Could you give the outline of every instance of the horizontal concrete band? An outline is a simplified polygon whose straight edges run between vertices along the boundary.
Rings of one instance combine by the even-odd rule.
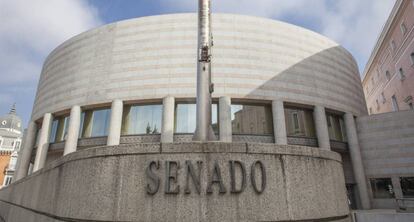
[[[46,166],[41,170],[44,171],[57,167],[71,161],[109,156],[130,155],[163,154],[196,153],[236,153],[257,154],[280,155],[285,155],[302,156],[325,159],[340,162],[342,162],[340,154],[333,152],[316,148],[307,147],[303,146],[289,145],[265,144],[261,143],[233,143],[211,142],[207,143],[191,142],[186,142],[184,143],[149,143],[123,144],[115,146],[102,146],[84,149],[63,157],[53,162]]]
[[[349,212],[344,184],[344,179],[340,155],[335,152],[299,146],[252,143],[230,143],[210,142],[212,143],[134,144],[90,148],[69,154],[49,164],[42,169],[0,190],[0,200],[34,212],[80,221],[163,221],[167,219],[173,221],[349,221],[346,216]],[[167,163],[176,161],[173,170],[178,177],[171,179],[172,187],[180,187],[178,193],[169,193],[165,175],[169,168]],[[222,181],[225,191],[221,193],[221,185],[214,183],[212,193],[208,191],[209,183],[215,178],[214,174],[216,165],[220,167]],[[189,175],[186,167],[188,162],[192,163],[199,176],[199,188],[190,180],[188,188]],[[148,176],[148,169],[152,169],[154,174],[159,178],[159,189],[153,194],[148,193],[148,187],[155,189]],[[244,164],[246,170],[244,174],[241,165],[235,175],[231,173],[231,161],[238,161]],[[240,193],[232,192],[234,177],[238,188],[245,177],[246,185]],[[3,209],[0,216],[14,215]],[[156,161],[160,167],[151,166]],[[263,167],[256,165],[259,160]],[[256,190],[261,187],[262,193]]]
[[[34,221],[38,221],[42,220],[43,221],[47,219],[53,219],[57,222],[57,221],[72,222],[111,222],[113,221],[95,220],[87,220],[76,218],[65,218],[57,216],[44,212],[28,208],[21,206],[8,202],[0,200],[0,208],[3,210],[0,210],[0,221],[6,221],[1,215],[1,211],[10,208],[15,208],[13,212],[19,213],[16,215],[17,219],[23,219],[27,220],[29,218],[34,218]],[[349,222],[349,215],[344,215],[342,216],[331,217],[325,218],[318,218],[318,222]],[[314,219],[308,219],[310,220],[279,221],[282,222],[314,222]],[[121,221],[124,222],[131,222],[129,221]]]

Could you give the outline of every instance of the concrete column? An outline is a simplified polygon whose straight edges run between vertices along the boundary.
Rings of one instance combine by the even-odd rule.
[[[81,119],[81,107],[76,105],[71,108],[68,130],[67,138],[65,142],[64,152],[63,154],[64,156],[77,150],[77,144],[79,136],[80,123]]]
[[[173,142],[174,128],[174,120],[175,102],[175,98],[170,96],[163,98],[163,114],[162,118],[161,137],[161,142],[164,143],[171,143]]]
[[[52,114],[50,113],[45,113],[43,117],[42,127],[40,133],[38,145],[34,164],[33,171],[34,172],[38,171],[39,170],[44,167],[46,161],[48,149],[49,147],[49,141],[52,119]]]
[[[110,146],[119,145],[120,143],[121,128],[122,124],[123,106],[123,101],[118,99],[117,99],[112,102],[111,111],[111,115],[109,129],[107,141],[107,145]]]
[[[275,143],[279,145],[287,145],[287,139],[286,126],[285,119],[284,106],[283,101],[275,100],[271,102],[273,103],[272,104],[273,123],[274,133]]]
[[[30,121],[25,135],[24,136],[24,140],[22,144],[23,145],[19,153],[16,169],[16,171],[14,175],[12,180],[13,182],[23,178],[28,174],[30,162],[31,157],[33,148],[35,144],[37,125],[34,121]]]
[[[219,98],[219,140],[222,142],[232,142],[232,135],[231,114],[231,98],[227,96],[224,96]]]
[[[353,170],[358,189],[359,196],[361,203],[363,209],[369,209],[371,208],[370,204],[370,200],[368,194],[367,183],[364,170],[360,149],[354,118],[353,114],[347,112],[344,117],[348,143]]]
[[[319,148],[327,150],[330,150],[330,142],[328,129],[326,116],[325,109],[324,107],[320,106],[315,106],[313,114],[315,123],[316,131],[319,147]]]

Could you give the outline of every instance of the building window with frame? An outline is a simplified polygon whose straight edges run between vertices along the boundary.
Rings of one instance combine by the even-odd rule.
[[[60,117],[55,117],[52,123],[50,135],[50,143],[54,143],[61,142],[66,140],[68,127],[69,121],[69,116],[58,116]]]
[[[196,103],[180,102],[175,104],[175,113],[174,132],[177,133],[194,133],[196,128]],[[218,134],[218,107],[217,103],[213,103],[212,106],[212,126],[214,133]]]
[[[399,108],[397,100],[395,95],[394,95],[391,97],[392,101],[392,110],[395,111],[399,111]]]
[[[161,104],[148,104],[144,105],[128,105],[124,107],[123,112],[123,117],[122,124],[121,135],[129,135],[152,134],[160,134],[162,125],[162,108],[163,108]]]
[[[411,63],[412,66],[414,66],[414,53],[413,51],[410,55]]]
[[[344,123],[343,117],[340,115],[335,114],[331,113],[328,113],[326,114],[328,126],[328,131],[330,140],[340,141],[342,142],[346,142],[345,124]]]
[[[80,137],[82,138],[99,137],[106,136],[108,135],[108,131],[110,119],[111,110],[107,108],[102,109],[88,110],[87,110],[81,113],[81,124]]]
[[[273,135],[273,123],[271,106],[267,104],[246,104],[241,103],[237,104],[231,104],[231,111],[232,133],[235,134],[261,135]]]
[[[394,198],[394,192],[392,183],[391,178],[371,178],[370,181],[372,191],[374,199],[387,199]]]
[[[391,77],[391,75],[389,71],[386,71],[385,74],[387,81],[390,81]]]
[[[395,51],[396,49],[396,44],[394,40],[393,41],[392,39],[391,44],[392,51]]]
[[[12,176],[8,175],[6,175],[4,179],[3,186],[9,186],[7,185],[11,184],[12,178]]]
[[[309,109],[301,108],[290,106],[286,106],[284,112],[285,110],[285,122],[286,126],[287,136],[294,137],[302,137],[315,138],[316,136],[313,115],[313,110]]]
[[[405,75],[403,70],[401,67],[399,70],[399,76],[401,81],[403,81],[405,79]]]
[[[407,28],[404,22],[403,21],[400,25],[400,28],[403,35],[405,35],[407,32]]]
[[[381,94],[381,100],[383,104],[386,102],[386,99],[383,91]]]
[[[405,198],[414,198],[414,177],[400,177],[400,183],[404,199]]]

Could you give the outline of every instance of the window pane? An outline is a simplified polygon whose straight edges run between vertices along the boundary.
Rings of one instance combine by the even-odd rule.
[[[175,111],[175,127],[174,132],[177,133],[194,133],[196,128],[196,104],[188,103],[184,103],[180,104],[176,104]],[[218,134],[219,129],[218,128],[218,105],[216,104],[212,104],[212,126],[214,133]]]
[[[140,105],[138,106],[129,106],[125,107],[124,111],[122,131],[122,135],[143,134],[158,134],[161,132],[162,118],[162,105]]]
[[[110,114],[110,110],[108,109],[104,109],[102,110],[95,110],[93,113],[93,119],[92,124],[91,137],[93,137],[106,136],[108,132],[109,122]]]
[[[175,116],[175,132],[178,133],[194,133],[196,128],[196,104],[178,104],[176,105]]]
[[[315,136],[315,130],[313,117],[313,113],[311,110],[296,108],[285,108],[285,119],[287,134],[287,136],[310,137],[314,138]],[[328,123],[329,125],[329,120]]]
[[[371,186],[374,198],[394,198],[394,193],[392,183],[390,178],[378,178],[374,179],[370,179]]]
[[[343,124],[343,120],[342,116],[338,115],[332,114],[327,113],[328,128],[329,136],[330,140],[343,141],[345,141],[344,134],[345,132],[343,131],[344,127]]]
[[[404,198],[414,198],[414,177],[402,177],[401,179],[400,177],[400,182],[403,195]]]
[[[233,134],[241,134],[262,135],[273,134],[273,124],[271,108],[270,106],[262,105],[231,105],[231,110],[232,130]]]
[[[56,120],[58,120],[58,124],[56,132],[55,141],[56,142],[60,142],[65,140],[66,138],[67,129],[68,121],[68,116],[64,117],[60,117]]]
[[[55,140],[57,131],[58,125],[59,120],[58,119],[54,119],[56,120],[53,120],[51,128],[50,137],[49,139],[51,140],[48,142],[53,143],[55,142]]]

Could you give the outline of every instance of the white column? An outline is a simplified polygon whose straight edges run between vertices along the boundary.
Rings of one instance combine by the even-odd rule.
[[[162,118],[161,137],[161,142],[164,143],[171,143],[173,142],[174,128],[174,118],[175,102],[175,98],[170,96],[163,98],[163,114]]]
[[[325,109],[324,107],[320,106],[315,106],[314,111],[314,118],[316,130],[317,137],[319,146],[321,149],[330,150],[330,142],[328,129],[326,116]]]
[[[15,173],[12,180],[13,182],[23,178],[28,175],[29,166],[33,148],[35,144],[37,125],[34,121],[30,121],[28,127],[24,136],[24,140],[22,144],[22,148],[20,149]]]
[[[109,129],[107,141],[107,145],[110,146],[119,145],[120,143],[121,128],[122,124],[123,106],[123,101],[118,99],[117,99],[112,102],[111,111],[111,115]]]
[[[232,142],[232,135],[231,114],[231,98],[227,96],[219,97],[219,138],[221,142]]]
[[[64,151],[63,155],[67,155],[68,154],[76,151],[77,149],[77,145],[79,134],[80,125],[81,117],[81,110],[80,106],[74,105],[71,109],[69,120],[68,132],[67,137],[65,143]]]
[[[344,117],[345,121],[346,131],[348,143],[353,170],[359,193],[359,195],[363,210],[364,209],[369,209],[371,208],[369,196],[368,197],[367,183],[364,170],[360,149],[356,128],[353,114],[347,112]]]
[[[287,141],[286,126],[285,119],[284,106],[283,101],[275,100],[272,103],[273,124],[274,131],[275,143],[279,145],[287,145]]]
[[[35,172],[44,167],[46,161],[48,149],[49,147],[50,131],[52,120],[52,114],[50,113],[46,113],[43,118],[42,127],[40,131],[40,133],[38,145],[34,164],[33,171]]]

